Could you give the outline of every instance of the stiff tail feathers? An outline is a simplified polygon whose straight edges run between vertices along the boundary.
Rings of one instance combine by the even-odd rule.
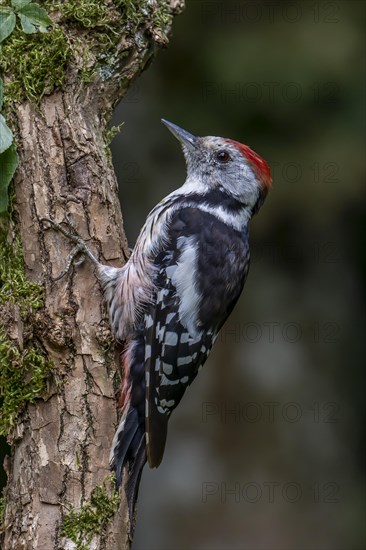
[[[135,508],[138,496],[139,486],[143,469],[146,462],[146,453],[145,434],[140,438],[137,450],[136,455],[129,473],[125,488],[129,509],[129,513],[131,537],[133,536],[134,526],[134,520]]]
[[[135,508],[138,495],[139,484],[144,466],[146,462],[146,450],[145,427],[137,408],[130,406],[122,418],[114,438],[111,451],[110,462],[111,469],[115,472],[116,486],[119,487],[122,483],[124,472],[126,473],[126,481],[124,486],[128,503],[130,524],[130,537],[133,537]]]

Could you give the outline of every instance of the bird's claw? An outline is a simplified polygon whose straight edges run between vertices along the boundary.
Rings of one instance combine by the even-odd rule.
[[[61,233],[69,240],[76,244],[67,257],[65,269],[57,276],[52,278],[53,281],[57,281],[64,277],[68,273],[75,258],[79,253],[89,257],[93,263],[98,265],[99,261],[89,249],[84,241],[77,232],[68,214],[65,214],[62,222],[58,223],[51,219],[46,217],[41,219],[42,222],[48,222],[53,228]],[[85,260],[83,258],[76,263],[79,265]],[[63,227],[62,224],[67,225],[68,230]]]
[[[68,214],[65,214],[63,221],[59,223],[50,218],[45,217],[40,219],[43,222],[47,222],[52,225],[52,227],[61,233],[66,237],[73,242],[77,243],[83,240],[77,232],[73,224],[70,219]],[[62,227],[62,223],[68,227],[69,231],[68,231]]]

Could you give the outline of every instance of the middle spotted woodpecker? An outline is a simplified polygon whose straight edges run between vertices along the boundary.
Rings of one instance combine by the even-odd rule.
[[[99,277],[108,307],[111,326],[116,339],[125,345],[122,360],[124,380],[121,392],[121,419],[112,444],[110,459],[111,468],[115,471],[117,486],[124,476],[132,530],[133,516],[142,469],[147,461],[150,467],[158,467],[162,459],[166,441],[168,419],[207,358],[222,326],[230,314],[242,291],[249,268],[250,258],[248,238],[248,227],[251,217],[259,210],[272,184],[270,169],[266,162],[249,147],[233,140],[220,137],[197,137],[163,119],[164,123],[182,144],[187,166],[187,178],[184,184],[161,201],[149,214],[127,263],[121,269],[100,264],[77,236],[74,240],[79,248],[97,264]]]
[[[164,452],[169,417],[206,360],[221,328],[241,294],[249,267],[248,224],[253,214],[258,211],[271,185],[271,174],[267,163],[248,147],[235,141],[219,137],[196,137],[175,125],[162,120],[182,144],[187,166],[187,178],[184,184],[161,201],[150,213],[126,265],[120,269],[102,266],[98,269],[109,309],[110,323],[118,340],[126,343],[123,359],[124,379],[121,398],[122,417],[111,448],[111,465],[116,474],[117,485],[121,482],[124,466],[128,466],[127,496],[132,515],[142,469],[147,459],[150,468],[159,466]]]

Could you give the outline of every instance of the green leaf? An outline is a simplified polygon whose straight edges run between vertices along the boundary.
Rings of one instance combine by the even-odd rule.
[[[26,17],[19,13],[18,14],[20,20],[23,32],[29,34],[36,33],[37,31],[37,29],[35,25]]]
[[[2,79],[0,77],[0,112],[2,109],[4,94],[4,88]]]
[[[11,131],[8,127],[4,118],[0,113],[0,153],[2,153],[7,149],[8,149],[13,141],[13,135]]]
[[[8,202],[8,187],[11,181],[18,166],[19,160],[16,150],[15,144],[12,144],[7,150],[0,155],[0,214],[7,212]]]
[[[11,3],[11,4],[15,9],[16,11],[22,9],[23,7],[31,2],[31,0],[12,0]]]
[[[25,33],[34,33],[38,30],[41,32],[47,32],[47,26],[52,25],[52,21],[49,17],[45,9],[34,3],[29,3],[17,12],[21,22],[22,28]]]
[[[13,31],[15,26],[16,21],[16,17],[14,13],[15,12],[6,13],[0,12],[0,42],[4,41]]]

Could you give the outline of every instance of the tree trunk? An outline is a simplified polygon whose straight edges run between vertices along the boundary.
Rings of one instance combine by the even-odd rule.
[[[24,321],[14,305],[9,306],[3,329],[20,350],[35,343],[53,366],[46,393],[24,410],[8,437],[12,447],[12,455],[7,465],[8,479],[3,540],[3,550],[56,550],[76,548],[121,549],[129,547],[128,515],[123,490],[115,510],[112,504],[116,499],[112,482],[105,480],[109,474],[109,451],[117,423],[116,382],[119,354],[115,353],[98,282],[91,264],[87,259],[56,283],[51,278],[62,272],[72,246],[63,235],[46,226],[41,218],[52,218],[61,223],[67,213],[78,231],[102,262],[121,266],[129,254],[123,227],[116,180],[105,140],[106,125],[113,107],[126,92],[132,80],[140,74],[170,30],[172,17],[184,7],[181,0],[160,0],[152,11],[141,10],[145,18],[138,26],[139,39],[122,30],[116,48],[113,68],[107,76],[95,73],[88,83],[80,78],[80,58],[92,31],[80,32],[82,47],[77,49],[70,33],[75,33],[75,28],[65,26],[64,30],[73,49],[64,86],[43,98],[38,105],[26,99],[16,104],[13,124],[21,163],[14,180],[16,221],[22,242],[27,278],[44,287],[45,305],[32,319],[31,326]],[[159,30],[153,20],[153,11],[163,4],[167,15]],[[57,13],[52,16],[62,27],[63,17]]]

